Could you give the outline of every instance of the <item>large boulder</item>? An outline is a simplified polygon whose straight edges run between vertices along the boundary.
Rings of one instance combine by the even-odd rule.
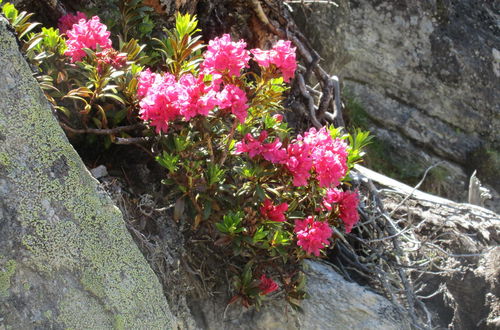
[[[78,155],[69,143],[53,115],[47,101],[18,49],[18,45],[5,20],[0,19],[0,329],[67,328],[83,329],[126,328],[166,329],[172,327],[173,319],[159,282],[136,246],[126,229],[120,212],[86,169]]]
[[[393,218],[398,224],[400,252],[407,267],[404,269],[414,288],[418,288],[417,298],[426,306],[431,315],[433,327],[444,329],[452,328],[457,330],[478,329],[497,329],[500,325],[500,216],[490,210],[466,203],[459,203],[422,192],[402,183],[360,166],[356,166],[356,173],[362,177],[371,179],[380,189],[377,196],[383,201],[386,214]],[[382,240],[372,242],[372,247],[381,249]],[[390,248],[385,254],[388,259],[394,251]]]
[[[327,329],[340,330],[350,328],[368,330],[374,329],[387,330],[392,329],[397,330],[411,329],[410,324],[405,314],[401,313],[393,304],[384,297],[364,287],[346,280],[328,265],[315,261],[307,261],[306,267],[308,299],[304,300],[301,305],[303,312],[299,313],[294,311],[283,303],[269,304],[259,311],[253,309],[245,310],[238,306],[226,306],[222,304],[215,305],[209,301],[202,306],[203,316],[202,329],[243,329],[252,330],[293,329],[314,330]],[[224,318],[219,317],[224,314]]]
[[[405,167],[398,172],[403,176],[420,176],[428,166],[439,161],[444,161],[435,180],[443,182],[440,194],[461,201],[466,200],[468,177],[476,168],[480,180],[499,191],[500,183],[497,173],[500,169],[500,141],[497,133],[500,129],[500,109],[498,101],[498,86],[500,82],[500,52],[497,48],[500,42],[498,19],[498,3],[491,1],[442,0],[422,1],[339,0],[338,5],[315,4],[304,8],[295,7],[296,18],[324,60],[323,65],[333,74],[339,75],[351,97],[357,99],[363,109],[354,115],[365,121],[379,139],[380,155],[389,159],[395,167]]]

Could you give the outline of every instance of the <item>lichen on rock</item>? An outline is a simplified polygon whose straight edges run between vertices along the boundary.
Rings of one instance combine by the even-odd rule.
[[[126,229],[119,211],[90,175],[76,152],[69,143],[50,110],[48,103],[33,77],[27,64],[20,53],[15,39],[4,20],[0,20],[0,128],[4,138],[0,146],[0,255],[6,256],[0,260],[0,326],[67,328],[91,328],[95,326],[104,327],[162,329],[171,327],[173,320],[159,282],[139,251]]]

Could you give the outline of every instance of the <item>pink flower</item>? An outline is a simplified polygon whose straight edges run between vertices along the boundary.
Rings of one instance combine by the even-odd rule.
[[[275,282],[270,278],[268,278],[263,274],[260,279],[260,280],[259,288],[261,291],[260,295],[266,295],[275,291],[279,288],[277,283]]]
[[[324,247],[329,245],[329,239],[332,235],[332,231],[327,222],[314,221],[314,217],[310,216],[303,220],[296,220],[295,225],[294,231],[296,234],[298,240],[297,245],[302,247],[302,249],[306,251],[307,254],[314,254],[315,256],[319,256],[320,250]]]
[[[238,87],[231,84],[227,84],[224,88],[218,95],[219,101],[219,107],[222,109],[229,109],[236,117],[240,122],[240,123],[244,123],[247,116],[247,111],[248,107],[247,102],[247,98],[245,92]]]
[[[250,58],[249,53],[246,49],[246,44],[242,39],[238,42],[232,42],[229,34],[225,34],[220,38],[216,38],[210,41],[206,51],[203,55],[205,59],[201,66],[204,74],[227,74],[230,76],[239,76],[242,69],[248,67],[248,62]]]
[[[152,73],[148,70],[142,72],[139,78],[138,90],[138,94],[143,96],[139,104],[140,108],[139,114],[142,120],[150,122],[150,125],[155,127],[157,132],[167,132],[168,128],[168,122],[173,120],[180,115],[180,109],[188,105],[186,100],[190,99],[185,90],[179,88],[174,76],[168,72],[163,75]]]
[[[265,130],[260,133],[259,139],[255,139],[251,134],[247,134],[244,139],[244,141],[237,142],[235,145],[235,150],[234,154],[240,154],[245,152],[249,153],[250,158],[260,155],[265,159],[273,163],[280,163],[284,161],[287,157],[286,150],[281,148],[282,144],[277,137],[273,142],[269,143],[264,143],[264,140],[268,137],[268,133]]]
[[[287,154],[286,149],[282,148],[281,149],[282,144],[279,138],[276,138],[273,142],[262,145],[264,149],[261,154],[263,158],[275,164],[284,162],[287,158]]]
[[[140,98],[144,97],[147,93],[150,88],[155,84],[159,84],[162,80],[163,79],[161,75],[160,74],[152,73],[150,69],[148,67],[147,69],[141,72],[138,78],[137,96]]]
[[[76,15],[69,13],[61,17],[58,22],[58,27],[61,34],[63,34],[72,29],[74,24],[78,24],[81,19],[86,20],[87,20],[87,18],[85,14],[81,12],[77,11]]]
[[[67,41],[67,49],[64,55],[71,57],[71,62],[73,63],[79,61],[87,55],[83,49],[86,48],[96,50],[99,45],[101,49],[111,48],[112,46],[111,40],[109,39],[110,33],[107,29],[106,25],[102,24],[98,16],[94,16],[91,20],[86,21],[82,19],[76,24],[74,24],[72,29],[67,31],[68,40]]]
[[[284,82],[289,82],[291,78],[293,78],[297,65],[296,60],[295,47],[291,47],[291,42],[289,41],[280,40],[272,47],[276,54],[273,59],[273,63],[282,71]]]
[[[342,178],[346,175],[348,170],[347,163],[348,152],[346,143],[339,139],[333,139],[326,128],[324,127],[317,131],[314,127],[304,134],[303,140],[311,149],[311,155],[314,169],[317,174],[317,178],[321,187],[326,187],[337,186]]]
[[[325,195],[323,199],[323,206],[329,211],[333,210],[334,203],[337,203],[341,201],[343,197],[343,193],[344,192],[339,189],[335,188],[328,188]]]
[[[196,78],[191,74],[185,74],[179,79],[178,86],[186,91],[184,95],[188,97],[185,101],[185,106],[179,110],[184,117],[186,121],[197,115],[202,115],[207,116],[212,109],[219,104],[216,91],[211,86],[206,86],[202,75]]]
[[[310,147],[299,140],[293,143],[289,144],[287,148],[287,158],[283,162],[288,170],[292,173],[293,177],[293,186],[303,186],[307,185],[307,181],[311,174],[310,171],[312,167],[312,159],[310,155]]]
[[[307,132],[303,136],[299,135],[296,140],[287,146],[287,158],[282,162],[292,174],[294,178],[293,184],[296,186],[305,186],[311,174],[311,169],[314,171],[321,187],[326,187],[337,186],[342,178],[346,175],[348,169],[347,164],[347,145],[340,139],[332,139],[327,129],[324,127],[318,131],[313,127]]]
[[[278,122],[282,122],[283,118],[283,115],[281,114],[276,114],[274,116],[273,114],[273,118],[277,121],[276,122],[280,123]]]
[[[275,206],[273,205],[271,200],[270,199],[266,199],[263,204],[263,205],[260,209],[262,216],[269,220],[278,222],[282,222],[286,221],[284,213],[288,210],[288,205],[287,203],[283,203]]]
[[[280,70],[283,76],[283,80],[288,83],[292,77],[293,78],[297,65],[296,60],[295,47],[291,47],[291,42],[289,41],[279,40],[273,47],[272,49],[267,51],[259,49],[254,49],[250,51],[254,56],[254,60],[261,66],[266,68],[273,65]]]
[[[350,233],[353,227],[359,220],[359,215],[357,211],[357,207],[359,202],[358,194],[357,192],[343,191],[336,189],[332,189],[328,188],[326,194],[323,200],[323,204],[327,210],[332,210],[334,202],[338,204],[339,216],[344,223],[346,233]]]
[[[177,82],[173,75],[167,72],[163,75],[154,73],[147,69],[138,76],[137,96],[140,100],[139,104],[141,108],[139,112],[141,118],[145,121],[150,121],[150,125],[156,127],[157,132],[168,130],[168,122],[176,119],[177,116],[183,116],[186,121],[197,115],[202,115],[206,116],[212,109],[220,104],[218,94],[212,86],[207,86],[204,81],[203,76],[195,77],[191,74],[184,74]],[[235,106],[230,98],[228,102],[230,107]],[[239,106],[235,100],[236,106]]]
[[[265,150],[263,145],[263,141],[268,137],[268,133],[264,129],[260,134],[258,138],[256,139],[249,133],[245,136],[244,141],[237,142],[235,145],[235,154],[240,154],[245,152],[248,153],[250,158],[254,158],[256,156],[261,154]]]

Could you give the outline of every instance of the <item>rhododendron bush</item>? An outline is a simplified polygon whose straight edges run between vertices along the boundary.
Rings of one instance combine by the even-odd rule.
[[[284,293],[287,300],[294,304],[304,297],[303,280],[300,270],[300,261],[305,258],[322,256],[335,241],[334,234],[341,235],[341,229],[350,232],[358,219],[357,209],[358,199],[356,192],[347,190],[349,169],[360,159],[360,147],[367,135],[359,134],[357,140],[332,127],[312,128],[296,136],[283,120],[284,109],[281,102],[297,67],[295,49],[289,41],[278,40],[269,50],[249,49],[244,40],[233,40],[230,35],[225,34],[210,41],[194,66],[182,62],[191,60],[190,54],[170,68],[187,68],[168,72],[145,70],[139,74],[137,93],[140,107],[139,116],[152,127],[162,139],[162,153],[156,160],[169,171],[165,183],[180,191],[176,205],[185,205],[194,230],[205,228],[217,229],[218,234],[209,230],[217,246],[244,266],[241,272],[235,272],[233,283],[234,295],[230,302],[239,301],[244,305],[260,304],[263,297],[276,291]],[[196,20],[185,22],[190,28],[178,28],[172,34],[175,40],[190,40],[196,33]],[[165,47],[175,53],[181,53],[185,51],[176,41]],[[258,67],[257,71],[250,71],[249,67]]]
[[[92,127],[108,133],[108,143],[112,143],[116,136],[128,137],[120,125],[141,123],[148,129],[138,131],[155,141],[156,161],[165,168],[163,182],[175,191],[173,219],[188,219],[194,233],[210,238],[218,252],[235,265],[226,271],[232,276],[233,295],[229,302],[240,301],[244,306],[259,305],[268,296],[284,297],[295,307],[305,295],[301,261],[306,258],[325,256],[327,251],[344,232],[350,232],[358,221],[357,207],[359,199],[357,192],[349,189],[349,170],[361,159],[363,147],[369,139],[367,133],[343,134],[341,128],[327,127],[314,127],[296,135],[284,120],[285,109],[282,103],[297,68],[295,48],[290,41],[278,40],[268,49],[251,49],[244,40],[237,40],[225,33],[204,45],[198,33],[196,18],[178,14],[175,27],[162,38],[152,38],[163,61],[157,62],[158,55],[144,54],[138,40],[120,38],[117,47],[110,32],[97,16],[89,17],[80,12],[60,18],[59,29],[47,29],[30,37],[28,54],[43,75],[53,83],[46,93],[57,109],[65,110],[65,127],[69,127],[71,116],[76,114],[85,129]],[[115,126],[117,130],[101,130]]]

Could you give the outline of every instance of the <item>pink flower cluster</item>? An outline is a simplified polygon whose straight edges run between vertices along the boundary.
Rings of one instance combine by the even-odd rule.
[[[303,140],[305,144],[309,146],[314,170],[316,171],[318,181],[321,187],[326,187],[337,186],[348,171],[347,161],[348,155],[346,143],[340,139],[333,139],[327,129],[324,127],[317,131],[314,127],[304,134]]]
[[[225,74],[232,76],[239,76],[243,68],[247,68],[250,58],[249,53],[246,49],[246,43],[242,40],[233,43],[229,34],[225,34],[219,38],[217,37],[209,42],[207,49],[203,55],[205,59],[203,63],[201,64],[202,72],[206,74],[212,74],[218,76]]]
[[[240,123],[244,123],[248,115],[248,100],[245,91],[234,83],[228,83],[234,76],[238,77],[243,69],[249,67],[250,53],[246,48],[246,44],[243,40],[233,42],[228,34],[224,34],[222,37],[211,40],[204,54],[204,60],[200,65],[202,74],[197,78],[190,74],[182,75],[177,82],[170,74],[159,75],[147,70],[140,74],[137,94],[140,100],[140,115],[143,120],[150,121],[151,125],[156,127],[157,132],[168,130],[168,122],[182,115],[186,121],[197,115],[206,115],[217,106],[221,110],[229,110],[237,119]],[[247,140],[238,144],[237,149],[239,153],[245,152],[261,143],[257,153],[252,153],[252,157],[258,154],[275,164],[285,161],[286,150],[281,149],[281,143],[278,138],[272,143],[263,144],[263,139],[258,142],[251,136],[247,136]],[[296,67],[294,49],[290,47],[290,42],[279,41],[270,53],[272,58],[268,62],[280,68],[288,81]],[[206,75],[212,75],[212,84],[208,87],[203,80]],[[74,61],[81,59],[77,57]],[[252,50],[258,53],[259,50]]]
[[[286,150],[281,148],[282,144],[277,137],[273,142],[269,143],[262,143],[267,139],[268,135],[267,131],[263,130],[260,135],[256,140],[251,134],[247,134],[244,139],[244,141],[237,142],[235,145],[235,154],[240,154],[245,152],[249,154],[250,158],[260,155],[265,159],[273,163],[279,163],[283,162],[286,158]]]
[[[238,87],[231,84],[227,84],[224,88],[218,95],[219,104],[217,104],[221,110],[230,109],[231,113],[233,113],[239,121],[240,123],[244,123],[247,116],[247,111],[248,107],[247,102],[248,101],[245,92]]]
[[[140,74],[138,85],[138,97],[144,96],[140,102],[140,109],[139,114],[144,121],[150,121],[150,124],[156,128],[157,134],[161,131],[166,132],[168,129],[168,122],[175,119],[180,113],[180,102],[179,91],[175,77],[168,72],[163,75],[154,73],[148,69]]]
[[[263,205],[260,209],[260,211],[263,217],[272,221],[278,222],[282,222],[286,221],[285,215],[284,214],[288,209],[288,204],[286,203],[282,203],[278,205],[275,206],[270,199],[266,199],[263,204]]]
[[[329,245],[329,239],[332,235],[332,231],[327,222],[315,221],[313,217],[310,216],[303,220],[295,220],[295,226],[294,231],[296,234],[298,240],[297,245],[301,246],[308,254],[314,254],[315,256],[319,256],[320,250],[324,247]]]
[[[67,44],[67,49],[64,55],[71,57],[71,62],[73,63],[79,61],[87,55],[83,49],[86,48],[96,50],[98,46],[102,49],[112,48],[112,44],[110,38],[110,33],[107,29],[106,25],[102,24],[98,16],[94,16],[90,20],[86,21],[82,19],[76,24],[73,25],[71,30],[66,31],[68,37]]]
[[[333,209],[335,203],[338,204],[339,217],[341,218],[344,223],[346,233],[350,233],[353,227],[359,220],[359,215],[357,211],[357,208],[359,201],[357,192],[343,191],[338,189],[334,189],[328,188],[323,200],[323,206],[329,211]]]
[[[81,12],[77,11],[76,15],[69,13],[61,17],[58,22],[58,28],[61,34],[65,34],[67,31],[72,29],[74,24],[78,24],[80,20],[87,20],[87,18],[85,14]]]
[[[235,146],[235,154],[240,154],[244,152],[249,153],[250,159],[260,154],[265,159],[273,163],[277,163],[284,164],[293,176],[293,184],[296,186],[302,186],[306,185],[311,175],[311,170],[315,171],[318,182],[321,187],[328,187],[337,186],[342,178],[346,175],[348,169],[347,162],[348,153],[346,143],[339,139],[333,139],[326,128],[324,127],[319,130],[312,128],[302,136],[299,135],[296,140],[285,148],[281,148],[282,144],[277,137],[272,143],[263,143],[268,136],[266,131],[262,131],[258,139],[256,139],[249,134],[246,135],[243,141],[238,142]]]
[[[287,150],[287,158],[284,163],[286,167],[290,172],[293,176],[293,184],[296,186],[303,186],[307,185],[307,181],[310,176],[310,171],[312,167],[312,158],[310,154],[310,149],[308,145],[299,142],[295,142],[288,145]]]
[[[214,107],[220,104],[218,96],[216,92],[212,87],[205,84],[203,80],[203,76],[195,77],[191,74],[185,74],[179,79],[178,88],[183,91],[181,107],[178,112],[183,116],[186,121],[198,115],[207,116]]]
[[[280,70],[283,76],[283,80],[288,83],[292,77],[293,78],[297,65],[296,60],[295,47],[291,47],[291,42],[289,41],[279,40],[273,47],[271,50],[252,49],[250,52],[254,55],[254,59],[261,67],[265,67],[267,68],[273,65]]]
[[[140,73],[137,94],[141,99],[140,104],[141,108],[140,113],[143,120],[147,121],[159,131],[167,132],[168,128],[168,122],[173,120],[178,116],[183,116],[186,121],[197,115],[206,115],[217,106],[221,109],[229,109],[243,123],[246,117],[247,101],[245,93],[235,85],[227,84],[221,92],[217,92],[212,85],[207,86],[203,80],[203,75],[197,78],[190,74],[184,74],[177,82],[172,74],[166,73],[163,75],[153,73],[148,69]]]
[[[168,123],[173,120],[178,116],[182,116],[186,121],[198,115],[207,116],[211,110],[218,106],[222,110],[229,109],[241,123],[245,121],[247,114],[247,98],[245,92],[235,85],[229,84],[225,85],[222,91],[218,92],[214,84],[210,85],[205,84],[203,74],[196,78],[191,74],[183,74],[177,82],[173,75],[169,73],[162,74],[152,73],[148,68],[140,74],[138,83],[137,94],[140,99],[140,112],[141,118],[145,121],[150,121],[150,124],[156,128],[157,132],[168,130]]]
[[[207,115],[216,106],[221,104],[221,100],[218,97],[218,93],[210,86],[205,85],[202,75],[197,78],[190,74],[185,74],[177,81],[174,75],[168,73],[162,74],[152,73],[148,68],[140,74],[138,82],[137,94],[140,99],[140,110],[139,114],[144,121],[150,121],[150,124],[155,127],[157,132],[167,132],[169,122],[174,120],[179,116],[183,116],[186,121],[197,115]]]
[[[259,288],[261,291],[260,295],[266,295],[275,291],[279,288],[277,283],[272,280],[272,279],[267,277],[263,274],[260,279]]]
[[[346,175],[348,169],[347,164],[347,159],[348,155],[346,143],[339,139],[333,139],[326,128],[322,127],[319,131],[314,128],[305,133],[303,137],[299,135],[294,143],[290,144],[287,149],[288,159],[285,163],[287,168],[292,174],[294,178],[294,186],[301,186],[306,185],[307,181],[311,174],[310,169],[316,171],[316,177],[321,187],[326,187],[337,186],[342,178]]]

